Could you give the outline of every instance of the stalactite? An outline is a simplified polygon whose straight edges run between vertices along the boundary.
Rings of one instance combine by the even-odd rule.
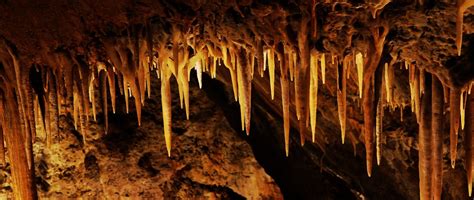
[[[86,103],[86,98],[84,97],[84,93],[80,94],[79,92],[79,103],[80,105],[78,107],[79,114],[80,132],[81,133],[83,137],[82,136],[84,146],[87,146],[88,128],[88,121],[86,115],[88,115],[87,111],[85,111],[84,106]],[[82,89],[82,86],[81,87]]]
[[[463,23],[464,13],[469,7],[474,6],[474,0],[458,0],[456,23],[456,45],[458,56],[462,55],[461,54],[462,43],[463,29]]]
[[[318,94],[318,54],[317,52],[314,48],[312,51],[311,49],[310,68],[311,73],[310,82],[310,89],[309,102],[310,116],[310,120],[312,135],[312,140],[313,144],[315,142],[315,138],[317,121],[317,110],[318,98],[317,100]]]
[[[173,68],[170,70],[174,73],[172,74],[177,74],[179,62],[180,62],[179,57],[179,47],[180,39],[182,38],[180,32],[177,27],[176,24],[173,24],[172,29],[172,51],[172,59],[174,63]],[[206,66],[210,63],[206,62],[205,61],[205,66]],[[206,60],[208,56],[206,54]]]
[[[139,100],[140,98],[141,105],[144,105],[146,89],[147,79],[146,77],[148,73],[148,65],[144,62],[146,62],[146,56],[145,58],[146,50],[146,45],[142,44],[143,45],[139,45],[139,52],[138,50],[139,57],[139,63],[137,63],[138,73],[137,71],[136,77],[138,81],[138,85],[140,96]]]
[[[414,93],[413,91],[414,97],[415,114],[416,116],[417,122],[420,123],[420,119],[421,111],[420,106],[421,108],[420,96],[421,92],[420,87],[420,81],[422,84],[422,81],[420,79],[420,71],[416,69],[413,70],[415,70],[414,85]]]
[[[96,122],[97,120],[96,116],[96,112],[95,95],[95,88],[94,84],[95,78],[93,74],[95,73],[92,73],[92,78],[89,84],[89,100],[92,105],[93,120]]]
[[[374,76],[376,71],[379,66],[380,61],[383,49],[385,38],[388,33],[388,25],[383,26],[372,29],[373,43],[370,47],[369,57],[367,63],[364,67],[363,80],[363,99],[362,97],[363,103],[364,127],[364,135],[366,151],[366,157],[367,171],[369,178],[372,172],[373,152],[373,143],[375,119],[375,113],[374,109],[376,100],[374,97],[374,90],[377,91],[378,85],[374,85]]]
[[[215,79],[217,75],[216,71],[217,67],[218,58],[217,57],[213,57],[213,65],[212,63],[210,71],[211,75],[212,76],[210,77]],[[253,73],[252,74],[253,76]]]
[[[30,200],[37,199],[36,188],[34,181],[34,171],[29,168],[27,154],[25,150],[25,141],[24,134],[21,133],[20,123],[15,116],[19,116],[17,100],[13,94],[12,88],[2,87],[5,97],[0,99],[0,110],[2,114],[0,117],[7,148],[8,148],[8,156],[10,164],[12,179],[13,192],[15,199],[21,199]]]
[[[470,86],[469,84],[468,92],[469,96],[471,94],[472,88],[474,84],[474,80],[473,82],[471,82]]]
[[[410,63],[409,72],[409,79],[410,95],[410,99],[411,111],[416,113],[415,108],[416,110],[415,99],[415,70],[416,70]]]
[[[115,73],[109,68],[108,67],[107,74],[108,83],[110,95],[111,100],[112,110],[115,115],[116,111],[116,90]]]
[[[390,103],[392,102],[392,89],[393,67],[388,65],[389,64],[385,63],[384,68],[384,73],[385,87],[386,91],[385,91],[387,102]]]
[[[316,12],[317,11],[316,7],[317,5],[316,0],[312,0],[311,3],[311,22],[310,20],[311,28],[311,39],[316,40],[317,38],[317,26],[318,28]]]
[[[27,136],[26,141],[30,143],[34,143],[36,136],[36,125],[34,115],[34,96],[31,85],[30,75],[31,69],[27,72],[29,73],[24,73],[22,76],[22,89],[25,93],[26,112],[30,130],[30,134],[27,134]],[[58,94],[58,110],[60,113],[60,102],[61,96],[58,89],[57,95]],[[58,83],[55,84],[58,86]],[[32,145],[27,145],[30,146]]]
[[[37,95],[35,95],[34,100],[34,114],[36,127],[34,128],[39,128],[40,131],[38,132],[43,134],[47,131],[45,131],[45,127],[43,121],[41,110],[39,103],[39,100]],[[38,134],[37,137],[46,137],[43,135],[39,136]]]
[[[263,77],[264,73],[264,66],[266,58],[265,59],[263,44],[264,43],[260,38],[257,42],[256,54],[257,64],[257,68],[260,76]]]
[[[79,108],[80,104],[79,100],[79,96],[76,85],[75,87],[74,85],[73,94],[73,114],[74,126],[75,130],[78,130],[79,112]]]
[[[321,74],[322,84],[325,84],[325,80],[326,80],[325,76],[326,72],[326,63],[325,54],[323,53],[322,52],[320,60],[321,64],[320,62],[321,70]]]
[[[148,20],[146,26],[145,31],[146,29],[146,40],[148,59],[148,68],[151,70],[153,67],[154,51],[153,47],[154,48],[153,38],[154,32],[151,24],[151,20]],[[150,91],[150,88],[147,89]]]
[[[235,63],[233,60],[233,58],[232,53],[231,53],[229,48],[225,48],[223,51],[223,57],[226,68],[228,68],[231,78],[233,92],[235,101],[238,101],[238,92],[237,79],[237,75],[235,67]]]
[[[419,91],[420,99],[421,97],[421,96],[424,92],[425,88],[424,85],[425,84],[421,81],[425,79],[425,73],[424,69],[419,69],[419,76],[420,76],[419,78],[420,82]]]
[[[145,78],[146,76],[146,80],[147,96],[149,98],[151,98],[151,72],[152,68],[145,67],[147,68]],[[144,105],[144,101],[145,101],[143,97],[142,102],[143,106]]]
[[[295,100],[297,115],[299,121],[300,143],[302,145],[304,145],[305,140],[304,136],[306,131],[306,121],[305,119],[308,113],[308,101],[310,74],[310,56],[309,41],[307,37],[309,19],[307,17],[303,17],[302,21],[300,23],[300,31],[297,38],[298,42],[300,66],[299,68],[295,69]]]
[[[162,66],[161,67],[161,101],[162,105],[163,123],[164,134],[167,152],[169,157],[171,156],[171,144],[172,136],[171,129],[172,117],[171,96],[170,81],[171,73],[168,67]]]
[[[49,90],[50,80],[49,71],[48,71],[44,69],[41,72],[43,77],[44,83],[43,89],[45,94],[46,95],[40,97],[43,98],[44,106],[44,113],[43,120],[45,125],[46,137],[46,147],[50,149],[51,143],[51,124],[50,122],[51,118],[50,116],[52,113],[50,109],[51,102],[49,102],[50,100],[49,96],[50,94]]]
[[[376,110],[376,123],[375,127],[376,137],[376,157],[377,165],[379,166],[381,162],[382,151],[382,147],[381,146],[382,140],[381,136],[383,132],[383,109],[384,111],[383,102],[383,87],[381,87],[380,94],[381,92],[379,100],[377,101]]]
[[[349,59],[347,55],[343,60],[343,62],[337,64],[337,96],[338,112],[339,120],[341,131],[341,135],[342,143],[344,144],[346,128],[346,101],[347,97],[346,96],[346,92],[347,66]]]
[[[242,113],[245,125],[245,129],[248,136],[250,132],[250,126],[251,120],[250,122],[251,110],[251,74],[250,72],[251,68],[248,62],[248,55],[242,47],[239,52],[238,60],[237,69],[239,92],[239,101],[241,108]],[[272,54],[274,53],[269,53]]]
[[[443,90],[444,98],[444,102],[446,105],[449,101],[450,96],[449,95],[449,87],[447,87],[447,86],[443,84]]]
[[[467,97],[466,91],[461,91],[460,102],[460,116],[461,130],[464,130],[465,122],[465,112],[466,106],[465,108]]]
[[[287,54],[289,54],[288,67],[290,78],[291,82],[292,81],[294,80],[296,64],[297,55],[295,51],[293,49]]]
[[[450,93],[450,153],[451,167],[454,169],[457,156],[457,148],[458,132],[460,120],[460,112],[459,114],[460,108],[460,90],[456,88],[451,88]]]
[[[267,49],[263,51],[263,72],[265,71],[268,64],[268,52],[269,50]],[[262,78],[264,75],[264,73],[262,73],[261,76]]]
[[[49,108],[48,110],[49,116],[49,121],[48,123],[50,128],[49,129],[50,133],[49,134],[48,140],[47,140],[49,145],[47,146],[51,145],[52,139],[59,134],[58,125],[59,127],[59,119],[58,121],[59,114],[57,104],[58,104],[57,99],[56,82],[52,80],[53,74],[50,70],[50,76],[51,78],[49,82],[48,100],[48,104]]]
[[[5,157],[5,153],[4,140],[2,124],[3,122],[0,121],[0,164],[1,166],[5,166],[6,162]],[[1,111],[2,114],[5,112]]]
[[[84,122],[85,128],[88,127],[89,123],[90,109],[90,103],[88,102],[89,96],[88,90],[88,86],[90,75],[90,71],[84,66],[83,66],[78,69],[79,73],[80,83],[79,83],[81,90],[81,98],[82,96],[81,102],[83,110],[83,115],[84,113],[85,118]]]
[[[418,141],[419,143],[419,174],[420,200],[428,200],[432,199],[432,182],[431,184],[432,166],[431,162],[432,158],[432,148],[431,143],[432,139],[431,126],[432,125],[431,118],[431,107],[432,103],[431,86],[431,76],[427,76],[422,80],[419,81],[424,84],[425,91],[422,96],[420,113]]]
[[[129,86],[127,82],[127,80],[124,76],[122,79],[123,90],[124,92],[125,103],[126,111],[127,115],[129,112],[129,102],[130,90]]]
[[[130,89],[132,96],[134,97],[135,107],[137,118],[138,126],[141,126],[141,96],[138,84],[137,85],[137,81],[134,77],[130,77],[129,81]]]
[[[193,67],[195,68],[198,81],[199,88],[202,89],[202,69],[201,62],[199,61],[197,61],[195,66]]]
[[[179,86],[182,94],[182,99],[184,102],[186,117],[188,120],[189,118],[189,90],[188,67],[189,55],[188,51],[182,49],[180,59],[181,63],[179,63],[178,68],[177,81],[179,82]],[[216,62],[217,64],[217,60],[214,56],[214,67],[215,68],[210,71],[215,75],[211,75],[215,78],[216,74],[215,67],[217,67]]]
[[[242,75],[240,75],[241,67],[239,62],[237,62],[236,65],[237,78],[238,94],[238,100],[240,108],[241,127],[241,130],[244,131],[245,129],[245,105],[243,101],[243,100],[245,97],[243,95],[244,90],[242,85],[243,81],[242,79]]]
[[[400,111],[400,121],[403,122],[404,120],[404,113],[403,115],[404,110],[404,106],[400,106],[402,107],[399,107]]]
[[[433,200],[440,200],[441,198],[442,187],[443,161],[443,135],[444,113],[443,88],[441,83],[436,76],[432,75],[432,94],[431,100],[432,105],[431,109],[432,113],[431,120],[431,150],[431,163],[432,171],[430,175],[431,179],[432,187],[431,185],[432,190]]]
[[[474,159],[473,160],[474,141],[474,95],[469,95],[466,104],[466,112],[467,110],[466,120],[465,139],[466,152],[465,156],[466,166],[467,175],[468,191],[469,196],[473,195],[472,194],[472,187],[473,173]]]
[[[363,57],[362,53],[358,52],[355,57],[356,59],[357,75],[358,79],[359,97],[360,98],[362,98],[362,94],[363,94],[362,90],[363,86],[363,74],[364,64]]]
[[[268,61],[269,73],[270,87],[272,101],[274,98],[274,88],[275,70],[275,58],[274,51],[271,47],[268,52]]]
[[[21,78],[21,84],[19,90],[23,93],[25,97],[24,99],[22,108],[24,109],[25,137],[25,149],[27,154],[28,162],[30,169],[30,171],[34,164],[33,145],[35,141],[36,135],[36,130],[34,114],[33,96],[31,84],[30,77],[31,68],[27,68],[21,75],[20,80]],[[60,107],[58,105],[58,112]],[[1,143],[4,140],[0,140]],[[59,92],[56,93],[59,94]]]
[[[99,76],[100,84],[100,92],[102,100],[102,109],[104,117],[105,130],[105,134],[109,133],[108,132],[109,127],[108,122],[108,112],[107,93],[107,87],[108,89],[107,80],[107,71],[102,71]]]
[[[289,154],[289,144],[290,124],[290,92],[288,76],[289,67],[289,63],[291,59],[291,55],[290,57],[291,52],[288,52],[288,56],[285,55],[285,51],[281,53],[280,72],[280,82],[281,86],[282,104],[283,115],[284,127],[284,137],[285,151],[287,158]]]

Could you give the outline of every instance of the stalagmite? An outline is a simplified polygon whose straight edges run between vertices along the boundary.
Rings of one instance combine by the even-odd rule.
[[[363,94],[362,90],[363,86],[363,74],[364,64],[363,57],[362,53],[358,52],[355,57],[356,59],[357,74],[358,80],[359,94],[359,98],[362,98],[362,94]]]
[[[472,187],[474,159],[473,160],[474,148],[474,95],[469,95],[466,104],[466,109],[467,113],[466,118],[465,137],[466,152],[465,156],[467,176],[468,190],[469,196],[473,195],[472,194]]]
[[[456,27],[456,45],[458,56],[462,55],[461,54],[462,43],[463,29],[463,23],[464,13],[469,7],[474,6],[474,0],[458,0],[457,3],[458,4],[457,8]]]
[[[317,101],[318,91],[318,56],[317,52],[314,48],[311,52],[310,67],[311,67],[310,72],[311,70],[310,85],[309,105],[310,113],[310,120],[312,135],[312,142],[315,142],[315,138],[317,121],[317,107],[318,99]]]
[[[431,76],[426,76],[424,80],[419,81],[424,84],[425,91],[422,96],[421,105],[421,109],[419,124],[419,132],[418,136],[419,148],[419,174],[420,200],[431,200],[433,195],[432,190],[432,184],[431,180],[432,170],[432,163],[431,165],[432,154],[431,150],[432,150],[431,142],[432,138],[431,127],[432,124],[431,119],[432,118],[431,113],[432,98],[431,91]]]
[[[450,153],[451,167],[454,169],[457,156],[457,150],[458,132],[460,120],[460,112],[459,114],[460,108],[460,90],[456,88],[452,88],[450,91]]]
[[[346,98],[346,85],[347,73],[346,71],[349,58],[347,55],[343,60],[343,62],[337,64],[337,95],[338,113],[340,126],[341,130],[341,134],[342,144],[344,144],[346,128]]]
[[[434,200],[440,200],[441,198],[442,187],[443,163],[443,148],[444,112],[443,114],[444,107],[443,92],[443,88],[441,83],[436,76],[432,75],[432,105],[431,109],[432,113],[431,124],[431,163],[432,171],[430,175],[431,179],[432,186],[432,194]]]

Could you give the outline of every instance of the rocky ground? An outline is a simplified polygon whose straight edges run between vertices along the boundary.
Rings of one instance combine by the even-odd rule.
[[[122,98],[117,107],[121,109],[115,114],[110,113],[110,129],[107,135],[103,135],[104,130],[102,113],[98,114],[97,123],[92,123],[84,144],[82,136],[75,130],[71,116],[62,116],[60,120],[61,132],[49,149],[45,147],[43,135],[39,135],[35,146],[35,160],[38,191],[41,198],[46,199],[82,198],[89,199],[120,199],[124,198],[141,199],[281,199],[282,195],[279,188],[256,160],[249,145],[244,140],[244,136],[232,129],[224,116],[223,111],[207,98],[204,92],[200,90],[193,84],[190,94],[191,109],[190,120],[186,120],[184,111],[179,108],[179,95],[173,95],[173,147],[171,157],[167,156],[162,128],[161,102],[158,90],[152,92],[152,97],[148,99],[144,108],[141,127],[137,125],[135,113],[126,114]],[[7,198],[10,193],[8,166],[0,170],[1,193]],[[159,89],[159,82],[153,87]]]

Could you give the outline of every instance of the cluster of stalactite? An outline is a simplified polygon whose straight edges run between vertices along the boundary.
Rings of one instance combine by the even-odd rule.
[[[123,95],[127,114],[132,96],[139,126],[141,122],[141,110],[146,98],[150,96],[152,75],[161,80],[161,97],[164,135],[167,153],[171,157],[172,141],[172,106],[170,86],[173,80],[177,82],[181,107],[189,119],[189,85],[191,70],[196,70],[198,84],[202,88],[202,73],[207,72],[215,79],[219,66],[229,70],[235,100],[239,102],[242,129],[249,135],[251,127],[251,112],[252,80],[257,74],[263,77],[268,70],[271,99],[275,94],[275,76],[280,76],[285,152],[289,157],[290,125],[290,98],[294,98],[296,115],[299,124],[300,144],[304,145],[307,128],[311,131],[313,143],[317,132],[318,90],[319,84],[326,84],[326,67],[331,65],[337,75],[337,104],[342,142],[344,144],[347,127],[347,83],[352,68],[357,72],[358,95],[361,99],[364,122],[362,129],[365,141],[367,173],[371,177],[374,158],[379,166],[382,158],[383,115],[386,107],[394,108],[400,106],[394,100],[394,63],[401,61],[382,62],[385,40],[390,28],[387,24],[382,23],[369,29],[368,45],[360,50],[351,50],[340,54],[319,50],[313,42],[318,32],[314,6],[302,15],[295,41],[286,34],[270,40],[256,31],[237,40],[216,31],[205,29],[205,37],[201,28],[184,29],[181,25],[172,24],[169,32],[155,32],[151,22],[143,26],[134,26],[128,29],[126,36],[104,38],[96,51],[79,56],[60,50],[43,55],[42,64],[28,68],[19,60],[13,45],[3,41],[0,48],[0,119],[1,125],[0,140],[5,141],[11,166],[15,196],[21,199],[35,198],[32,146],[38,129],[45,133],[47,146],[51,145],[59,130],[58,118],[61,113],[69,113],[73,116],[75,128],[83,135],[84,144],[87,140],[89,121],[95,119],[100,105],[105,121],[105,135],[108,129],[108,109],[110,103],[112,112],[116,113],[116,96]],[[442,183],[442,131],[448,105],[450,116],[450,151],[452,166],[455,165],[459,127],[466,135],[466,163],[470,195],[472,186],[474,98],[470,93],[472,84],[464,88],[456,88],[440,82],[437,77],[423,70],[423,66],[416,66],[416,61],[404,61],[408,71],[412,110],[418,121],[420,199],[440,199]],[[459,4],[460,22],[458,26],[462,34],[462,14],[474,1],[467,0]],[[382,1],[373,7],[373,18],[390,1]],[[5,163],[4,142],[0,142],[0,162]],[[458,36],[457,44],[459,48],[461,43]]]

